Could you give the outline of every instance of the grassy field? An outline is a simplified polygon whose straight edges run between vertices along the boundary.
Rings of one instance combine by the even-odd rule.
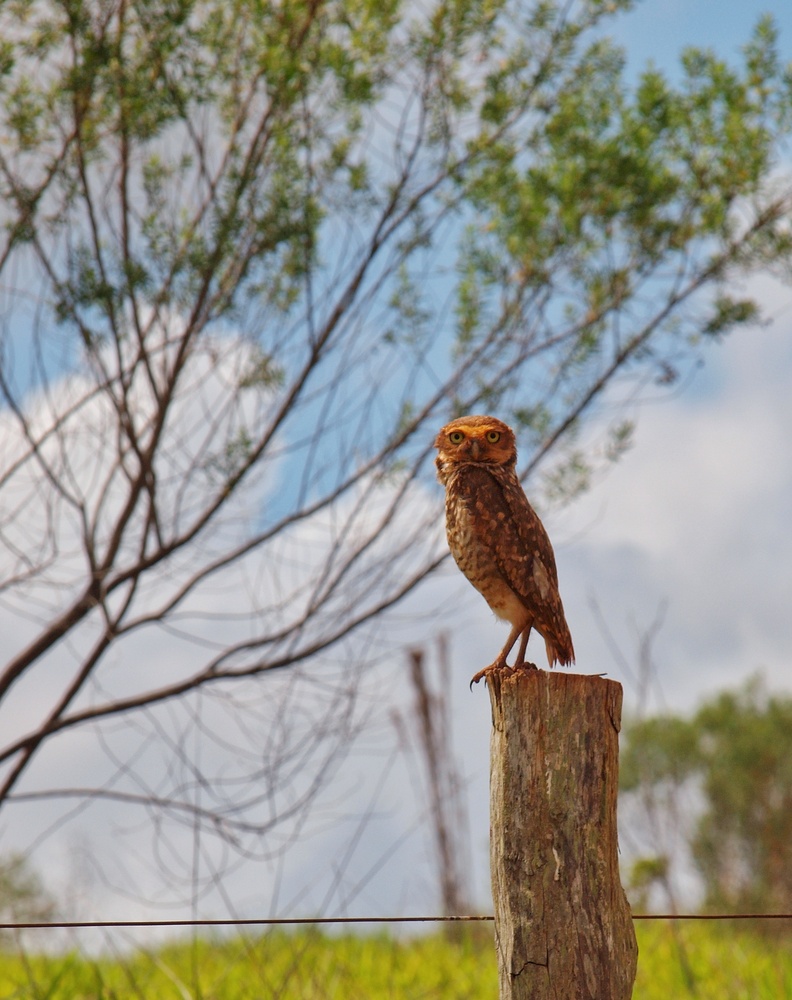
[[[498,992],[493,946],[488,934],[474,933],[455,943],[439,935],[399,941],[385,935],[370,937],[328,937],[312,932],[290,934],[279,932],[262,936],[180,942],[118,958],[89,959],[76,953],[61,956],[19,955],[9,950],[0,955],[0,996],[5,1000],[117,1000],[146,997],[161,1000],[247,1000],[272,997],[287,1000],[422,1000],[494,1000]],[[724,923],[650,924],[638,924],[640,959],[634,1000],[781,1000],[792,997],[792,936],[767,939]]]

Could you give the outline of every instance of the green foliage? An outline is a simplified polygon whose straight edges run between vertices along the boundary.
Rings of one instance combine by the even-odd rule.
[[[629,420],[620,420],[609,429],[609,438],[606,449],[606,458],[612,462],[617,461],[632,445],[635,426],[633,422]]]
[[[373,937],[331,937],[309,932],[176,944],[132,953],[125,958],[88,959],[74,953],[61,956],[0,956],[0,993],[24,1000],[46,996],[51,1000],[72,1000],[83,997],[131,1000],[142,996],[168,1000],[197,995],[222,1000],[244,1000],[255,995],[299,1000],[347,1000],[351,997],[364,997],[368,1000],[489,1000],[498,989],[494,944],[488,931],[463,937],[459,942],[438,934],[399,942],[384,934]],[[634,1000],[663,1000],[693,997],[703,1000],[775,1000],[792,994],[792,954],[787,941],[769,941],[721,923],[712,926],[639,922],[637,929],[640,953]],[[692,987],[683,974],[678,955],[679,942],[683,940],[693,973]]]
[[[369,998],[487,997],[492,994],[495,972],[494,952],[488,939],[485,947],[468,937],[456,944],[443,937],[424,937],[402,942],[383,935],[372,937],[343,936],[331,938],[311,931],[293,934],[274,932],[265,936],[167,945],[154,952],[142,951],[120,960],[89,960],[73,954],[60,957],[27,957],[27,971],[20,959],[0,958],[0,994],[35,997],[51,988],[51,1000],[80,997],[156,997],[160,1000],[180,1000],[183,996],[196,993],[222,1000],[246,1000],[254,995],[305,1000],[346,1000],[357,995]],[[201,989],[193,988],[196,975]]]
[[[25,166],[23,185],[7,175],[5,196],[19,208],[18,229],[29,240],[31,207],[55,230],[73,226],[81,204],[94,197],[91,172],[119,162],[127,197],[137,204],[119,246],[112,215],[103,222],[92,205],[92,256],[59,283],[59,313],[78,321],[92,305],[112,318],[136,287],[153,293],[152,275],[166,283],[168,300],[187,308],[211,289],[216,315],[230,309],[244,285],[288,313],[299,300],[307,273],[318,267],[321,225],[338,210],[363,212],[399,193],[385,171],[375,171],[363,139],[370,109],[408,76],[424,76],[426,165],[439,184],[445,170],[458,189],[447,204],[465,208],[469,226],[458,248],[456,301],[459,347],[473,351],[506,301],[514,322],[537,322],[535,292],[549,289],[574,315],[578,328],[568,345],[571,370],[593,366],[613,325],[658,266],[690,265],[692,251],[722,279],[730,265],[777,261],[790,250],[789,237],[772,212],[732,260],[720,258],[743,224],[731,210],[736,201],[766,207],[768,178],[780,161],[780,140],[792,123],[789,79],[779,57],[777,33],[769,17],[759,22],[738,70],[708,51],[689,50],[683,56],[684,80],[677,89],[653,67],[645,71],[632,94],[622,78],[623,56],[605,37],[584,45],[585,31],[631,3],[457,2],[430,6],[422,19],[397,0],[269,5],[250,0],[206,4],[147,0],[115,11],[103,4],[40,4],[33,23],[25,5],[4,4],[0,16],[5,39],[0,59],[4,148]],[[722,301],[704,329],[718,333],[753,316],[755,305]],[[39,197],[60,187],[65,201],[48,213]],[[210,132],[199,138],[201,119],[211,120]]]
[[[0,920],[9,922],[20,921],[44,921],[54,919],[56,911],[55,902],[47,892],[36,872],[32,870],[24,855],[15,853],[0,858]],[[3,936],[0,936],[0,944],[5,943]]]
[[[239,380],[239,388],[252,388],[257,386],[265,388],[280,387],[285,379],[285,374],[281,367],[276,364],[272,358],[255,345],[253,345],[247,367]]]
[[[621,752],[620,769],[620,786],[622,791],[632,791],[644,784],[655,784],[667,780],[680,784],[700,765],[698,734],[690,721],[671,716],[662,716],[628,724],[625,728],[625,743]]]
[[[301,2],[273,6],[247,0],[207,5],[185,0],[164,4],[148,1],[114,10],[103,4],[40,4],[34,26],[23,7],[5,3],[0,11],[4,34],[20,40],[0,63],[6,150],[30,155],[28,175],[32,187],[56,191],[45,174],[63,122],[73,129],[53,165],[66,193],[66,212],[51,213],[46,223],[58,230],[74,224],[68,209],[93,198],[91,172],[121,155],[123,183],[137,204],[122,247],[93,205],[92,267],[76,266],[70,279],[59,282],[59,313],[79,323],[92,306],[111,319],[130,290],[124,277],[154,274],[169,282],[168,299],[188,307],[210,270],[219,313],[231,306],[240,278],[254,261],[278,261],[272,298],[286,309],[311,259],[310,250],[325,212],[306,185],[306,157],[310,148],[312,180],[328,187],[349,168],[351,193],[360,187],[364,166],[349,162],[350,143],[361,126],[359,111],[375,99],[390,77],[386,54],[399,3],[345,2],[342,7]],[[191,196],[217,167],[203,141],[197,143],[201,162],[180,156],[185,128],[197,137],[198,122],[206,112],[213,118],[211,146],[225,150],[225,164],[212,183],[211,199],[196,216]],[[325,111],[306,128],[303,101],[319,92]],[[12,182],[9,194],[23,208],[24,191]],[[142,162],[141,185],[133,191],[136,161]]]
[[[792,699],[766,696],[755,683],[739,693],[725,694],[696,714],[704,763],[704,791],[712,807],[701,821],[693,851],[708,885],[710,905],[734,905],[746,910],[765,906],[786,910],[792,909]]]
[[[667,856],[656,856],[639,858],[631,866],[626,885],[626,889],[634,912],[644,913],[649,911],[649,891],[655,883],[664,883],[668,876],[669,864]]]
[[[700,782],[705,804],[692,841],[692,854],[705,882],[707,905],[713,909],[743,912],[771,911],[782,912],[792,910],[792,699],[768,695],[756,679],[737,692],[727,692],[704,704],[690,720],[667,715],[628,725],[621,765],[621,784],[624,791],[663,784],[677,787],[694,775]]]
[[[540,290],[550,289],[577,332],[568,342],[567,367],[553,388],[569,387],[585,372],[601,369],[605,344],[615,338],[627,354],[641,354],[646,331],[633,321],[636,298],[661,265],[683,275],[692,245],[702,249],[702,268],[723,279],[736,264],[786,255],[789,235],[782,225],[737,251],[746,223],[732,210],[737,201],[757,203],[767,186],[768,171],[780,163],[772,135],[789,127],[789,88],[778,58],[776,33],[771,20],[763,19],[745,50],[745,67],[738,71],[708,51],[688,50],[683,57],[684,79],[676,89],[658,69],[646,69],[632,95],[622,80],[622,53],[601,38],[576,54],[576,25],[569,24],[559,30],[550,56],[541,48],[523,52],[518,71],[515,59],[488,79],[489,96],[481,112],[486,126],[472,145],[476,153],[467,190],[478,217],[469,227],[461,258],[464,302],[475,292],[474,306],[458,327],[460,343],[468,346],[476,340],[468,317],[485,315],[506,284],[511,307],[526,326],[548,320]],[[711,316],[699,328],[713,336],[758,317],[756,304],[719,295]],[[528,78],[538,113],[519,141],[502,125],[517,115]],[[666,317],[648,322],[655,332],[679,338],[683,331]],[[535,20],[527,19],[525,37],[537,30]],[[699,329],[689,326],[686,335],[695,340]]]
[[[759,314],[758,306],[751,300],[737,300],[725,295],[718,295],[713,304],[713,312],[711,317],[704,325],[703,332],[709,336],[719,336],[739,324],[745,324],[756,320]]]
[[[413,345],[416,349],[424,341],[427,328],[432,315],[422,302],[422,288],[409,273],[403,264],[394,276],[395,287],[389,303],[394,319],[393,326],[383,334],[387,341],[391,343],[399,342]]]
[[[557,463],[552,472],[547,475],[545,483],[545,492],[550,501],[556,503],[571,499],[585,491],[589,488],[592,472],[590,463],[585,453],[579,449],[575,449],[561,462]]]
[[[723,923],[663,922],[638,922],[639,964],[633,1000],[684,1000],[748,1000],[775,1000],[792,994],[792,952],[789,935],[776,941],[756,934],[762,928],[758,921],[753,927]],[[682,953],[688,969],[682,965]]]
[[[671,371],[663,356],[702,334],[719,335],[758,316],[757,304],[723,294],[733,275],[771,264],[783,272],[792,253],[789,194],[771,186],[792,121],[792,89],[771,18],[760,19],[737,68],[705,49],[685,51],[679,87],[650,66],[631,89],[623,78],[624,55],[596,28],[633,4],[628,0],[456,0],[415,8],[398,0],[301,0],[273,5],[254,0],[144,0],[133,5],[49,2],[0,5],[0,124],[7,247],[32,243],[51,287],[45,294],[61,324],[73,327],[83,347],[95,357],[146,309],[177,311],[191,318],[185,336],[192,341],[213,321],[239,318],[255,307],[262,350],[282,372],[293,358],[277,357],[284,323],[303,331],[316,322],[316,302],[334,290],[336,256],[343,240],[367,263],[393,341],[419,355],[437,334],[438,312],[427,304],[423,250],[439,250],[453,273],[445,356],[467,379],[448,377],[456,395],[499,409],[524,427],[530,445],[539,449],[594,401],[615,375],[637,361]],[[573,495],[589,482],[574,454],[549,482],[552,495]],[[721,289],[709,314],[676,315],[708,283]],[[347,285],[340,315],[365,288],[360,276]],[[532,390],[520,380],[529,362],[537,368]],[[383,272],[373,265],[388,246],[392,255]]]

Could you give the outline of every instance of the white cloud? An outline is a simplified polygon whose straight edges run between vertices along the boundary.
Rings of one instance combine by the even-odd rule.
[[[792,450],[789,436],[792,425],[792,325],[788,293],[762,281],[760,291],[780,315],[769,328],[740,331],[710,351],[703,392],[696,384],[673,400],[647,407],[640,414],[634,450],[579,503],[556,519],[556,535],[570,540],[559,552],[570,615],[582,633],[578,646],[581,669],[605,669],[610,659],[587,606],[592,594],[629,655],[637,639],[628,621],[648,627],[660,602],[668,601],[667,617],[656,642],[660,685],[669,705],[688,710],[699,700],[762,669],[773,686],[792,689],[792,620],[787,609],[792,590]]]

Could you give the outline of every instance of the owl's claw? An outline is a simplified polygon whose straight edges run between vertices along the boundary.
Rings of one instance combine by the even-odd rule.
[[[529,671],[538,669],[537,665],[527,661],[523,661],[512,666],[500,661],[496,661],[474,675],[470,682],[469,686],[471,691],[474,684],[478,683],[482,679],[497,673],[499,678],[511,676],[518,671]]]
[[[507,676],[513,674],[513,669],[502,661],[496,661],[474,675],[470,682],[470,690],[472,691],[473,684],[477,683],[482,679],[496,673]]]

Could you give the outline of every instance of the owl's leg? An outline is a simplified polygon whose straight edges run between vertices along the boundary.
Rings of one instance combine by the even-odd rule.
[[[495,661],[484,669],[475,674],[470,683],[470,687],[485,677],[496,671],[510,671],[506,661],[509,654],[521,632],[521,628],[515,624],[512,628],[506,642]]]
[[[525,660],[525,654],[532,627],[531,623],[525,627],[522,633],[518,654],[514,665],[514,669],[537,669],[536,665]]]

